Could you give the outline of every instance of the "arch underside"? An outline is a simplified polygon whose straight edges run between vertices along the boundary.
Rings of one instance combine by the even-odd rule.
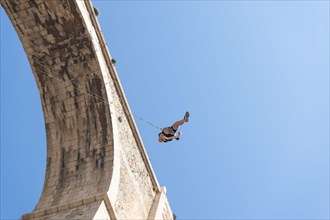
[[[17,32],[22,43],[33,72],[40,94],[44,116],[47,139],[47,155],[46,174],[42,194],[33,212],[23,216],[23,219],[91,219],[95,218],[114,219],[160,219],[172,219],[172,213],[163,190],[159,186],[140,137],[123,92],[109,53],[97,21],[90,0],[2,0],[1,3]]]
[[[21,40],[31,66],[39,90],[44,116],[47,139],[47,156],[46,175],[42,194],[35,210],[40,210],[50,207],[59,206],[78,202],[83,198],[89,198],[107,192],[109,188],[113,164],[113,140],[112,127],[109,103],[104,81],[89,30],[88,30],[75,1],[15,0],[2,1],[2,5],[10,18]]]

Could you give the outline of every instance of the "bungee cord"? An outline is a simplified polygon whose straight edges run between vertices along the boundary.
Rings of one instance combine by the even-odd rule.
[[[78,84],[72,80],[70,80],[71,85],[77,90],[79,90],[79,91],[89,95],[90,96],[99,100],[100,101],[109,105],[110,103],[101,96],[88,89],[86,89]],[[56,74],[56,76],[39,68],[35,66],[33,66],[34,69],[45,75],[55,79],[61,82],[65,81],[64,82],[66,87],[65,77],[61,75],[55,71],[50,68],[46,66],[41,63],[36,62],[37,65],[39,65],[44,68],[49,70],[51,72]],[[132,115],[136,118],[137,118],[142,121],[159,130],[162,130],[162,128],[146,120],[141,117],[134,114]]]

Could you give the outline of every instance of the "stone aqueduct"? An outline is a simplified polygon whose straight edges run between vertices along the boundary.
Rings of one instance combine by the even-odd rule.
[[[22,43],[35,77],[40,94],[44,116],[47,139],[47,153],[46,174],[42,194],[34,210],[30,213],[23,215],[21,219],[172,219],[173,215],[164,190],[159,185],[148,158],[124,94],[90,0],[1,0],[1,4],[16,30]]]

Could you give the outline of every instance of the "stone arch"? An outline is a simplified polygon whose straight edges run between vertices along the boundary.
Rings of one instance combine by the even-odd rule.
[[[102,218],[106,219],[129,218],[161,218],[172,219],[172,213],[166,198],[165,193],[159,185],[150,163],[123,92],[104,39],[94,13],[93,7],[89,0],[2,0],[1,4],[7,13],[19,36],[31,66],[39,91],[44,115],[47,139],[47,154],[46,175],[42,194],[33,212],[23,215],[23,219],[83,219]]]

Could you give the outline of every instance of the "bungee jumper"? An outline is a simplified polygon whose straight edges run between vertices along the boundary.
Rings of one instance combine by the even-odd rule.
[[[179,140],[182,133],[180,130],[178,133],[176,133],[179,127],[189,120],[189,116],[190,116],[189,112],[186,112],[183,119],[180,120],[175,122],[171,127],[166,127],[161,129],[163,130],[158,134],[158,140],[161,144],[162,142],[165,143],[174,140]]]

